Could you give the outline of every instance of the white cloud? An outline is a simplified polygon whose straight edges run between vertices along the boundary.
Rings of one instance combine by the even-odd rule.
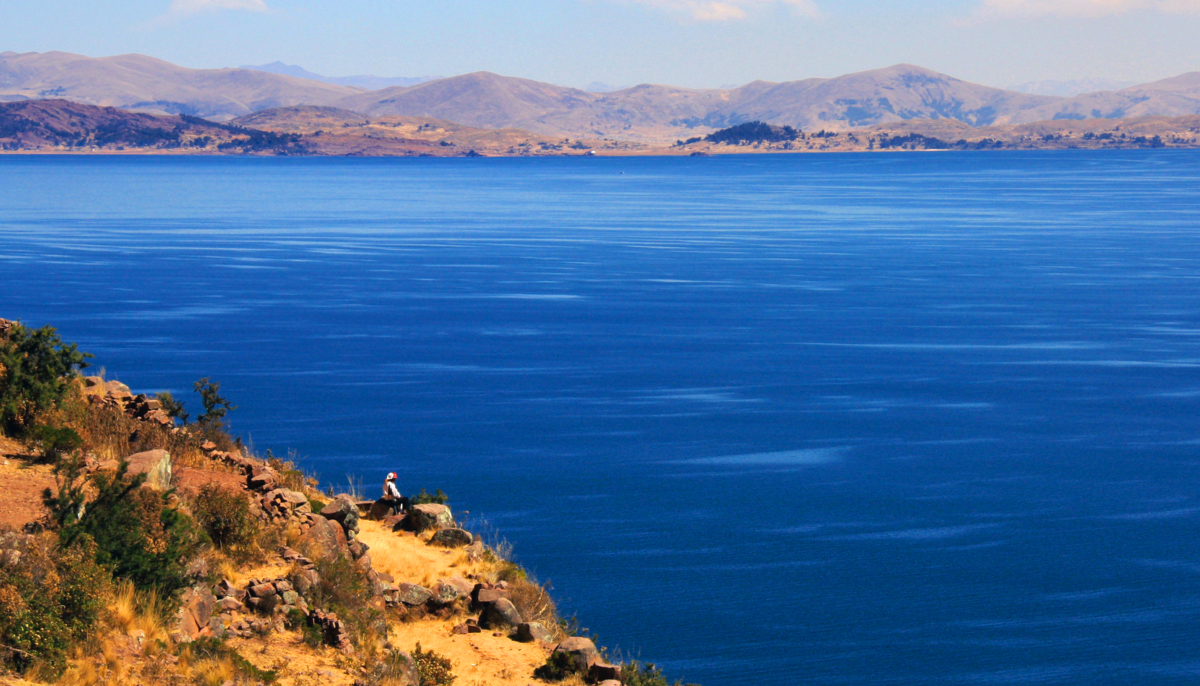
[[[168,14],[193,14],[201,12],[216,10],[242,10],[258,12],[267,12],[268,8],[264,0],[172,0]]]
[[[1095,17],[1114,15],[1135,11],[1154,11],[1179,14],[1200,14],[1200,0],[984,0],[977,14],[981,17],[1028,16]]]
[[[780,5],[789,7],[798,14],[814,18],[820,15],[819,7],[812,0],[629,0],[637,3],[656,7],[672,12],[685,14],[699,21],[723,21],[744,19],[752,12],[757,9]]]

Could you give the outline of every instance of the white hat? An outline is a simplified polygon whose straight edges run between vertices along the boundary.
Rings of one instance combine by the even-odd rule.
[[[396,479],[396,474],[393,472],[389,472],[387,475],[386,480],[392,480]]]

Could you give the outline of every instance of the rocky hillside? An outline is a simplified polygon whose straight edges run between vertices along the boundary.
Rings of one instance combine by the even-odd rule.
[[[10,487],[10,471],[29,471],[46,489],[36,498],[23,488],[0,488],[0,684],[124,685],[437,686],[463,685],[516,686],[539,683],[668,686],[653,665],[609,663],[604,650],[559,616],[547,589],[506,557],[505,546],[491,547],[457,523],[444,495],[420,492],[402,513],[393,515],[381,504],[326,490],[287,461],[253,455],[223,428],[229,402],[220,396],[220,385],[204,379],[195,384],[205,411],[191,422],[180,399],[135,393],[121,382],[77,374],[87,357],[47,327],[36,331],[0,319],[0,428],[0,475]]]

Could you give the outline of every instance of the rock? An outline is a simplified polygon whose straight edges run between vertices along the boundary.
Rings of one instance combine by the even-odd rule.
[[[353,558],[358,559],[366,555],[370,548],[366,543],[356,539],[348,543],[348,550]]]
[[[516,641],[525,642],[535,642],[548,643],[552,640],[552,636],[551,632],[538,622],[523,623],[517,625]]]
[[[428,503],[413,506],[409,515],[410,526],[414,531],[421,532],[431,529],[448,529],[456,527],[451,511],[446,505]]]
[[[485,548],[483,542],[479,540],[476,540],[465,548],[469,562],[477,562],[482,560]]]
[[[301,597],[297,592],[290,590],[282,592],[283,604],[295,606],[300,605]]]
[[[275,489],[278,483],[278,477],[272,469],[263,465],[254,465],[247,478],[247,485],[250,490],[261,492],[268,492]]]
[[[485,628],[499,628],[505,626],[519,626],[522,622],[522,618],[514,605],[506,598],[501,598],[493,602],[485,605],[479,623]]]
[[[392,509],[390,504],[380,499],[381,500],[372,501],[364,517],[370,520],[381,520],[388,516]]]
[[[359,530],[358,524],[359,512],[354,500],[345,495],[338,495],[335,499],[323,508],[320,514],[326,518],[341,524],[347,539],[353,539],[357,534]]]
[[[214,585],[213,590],[215,597],[220,598],[224,598],[233,595],[236,588],[233,583],[226,579],[222,579],[221,581]]]
[[[431,600],[434,604],[441,605],[448,605],[458,600],[467,596],[469,592],[465,594],[460,587],[450,583],[446,580],[439,580],[432,589],[433,593]]]
[[[324,559],[332,559],[347,553],[345,535],[342,527],[335,522],[321,517],[315,517],[310,528],[300,537],[298,544],[311,552],[310,554],[318,556]]]
[[[600,655],[593,642],[589,639],[582,637],[570,637],[557,644],[554,653],[562,653],[571,657],[578,671],[582,672],[588,670],[590,666],[600,660]]]
[[[382,521],[385,527],[389,528],[393,531],[398,531],[411,530],[409,523],[408,515],[392,515],[385,518]]]
[[[462,596],[470,596],[473,594],[475,587],[475,583],[456,576],[442,581],[441,583],[449,584],[455,587]]]
[[[186,641],[177,640],[177,642],[189,642],[199,637],[208,627],[216,601],[214,595],[205,587],[194,587],[187,590],[180,599],[180,606],[176,613],[171,633],[186,637]]]
[[[146,474],[145,485],[158,490],[167,490],[171,488],[172,468],[170,454],[166,451],[161,449],[142,452],[129,456],[127,460],[129,464],[127,473],[131,475]]]
[[[233,597],[224,597],[216,603],[216,608],[221,612],[240,612],[245,610],[244,605],[240,601]]]
[[[273,584],[277,593],[282,594],[289,591],[293,590],[292,586],[287,580],[282,579],[276,580]]]
[[[128,386],[118,381],[108,381],[103,385],[105,395],[118,400],[123,403],[133,400],[133,394]]]
[[[456,528],[450,528],[437,531],[430,540],[429,544],[446,547],[462,547],[471,545],[474,541],[472,534],[462,529]]]
[[[295,590],[302,594],[306,593],[311,589],[320,584],[320,578],[318,572],[314,569],[303,569],[294,573],[292,580]]]
[[[200,445],[200,449],[205,452],[211,452],[216,450],[218,446],[214,442],[210,440],[206,440]]]
[[[402,583],[397,586],[397,596],[399,601],[410,606],[417,606],[422,605],[431,599],[434,595],[432,590],[414,584],[406,583]]]
[[[618,681],[621,677],[621,670],[620,666],[611,664],[601,659],[589,665],[588,672],[589,681]]]
[[[250,586],[248,590],[251,597],[260,598],[272,597],[278,594],[274,585],[270,583],[263,583]]]
[[[509,593],[504,590],[478,587],[473,593],[473,601],[478,606],[484,606],[495,602],[501,599],[509,599]]]

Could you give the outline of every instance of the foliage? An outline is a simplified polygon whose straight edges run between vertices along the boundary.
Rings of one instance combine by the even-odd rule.
[[[193,656],[202,658],[219,659],[226,659],[230,661],[238,673],[251,681],[269,683],[275,683],[278,678],[278,673],[274,670],[262,670],[238,653],[236,649],[217,638],[211,637],[202,637],[186,645],[185,650],[189,650]]]
[[[190,584],[185,573],[187,563],[199,550],[203,538],[191,519],[168,505],[169,494],[141,488],[145,475],[128,476],[128,463],[123,461],[114,476],[99,472],[90,478],[90,483],[80,478],[81,460],[65,459],[56,467],[57,495],[46,489],[43,494],[43,501],[50,513],[51,524],[58,528],[60,541],[66,546],[77,544],[86,536],[96,543],[96,560],[110,569],[115,577],[129,579],[141,590],[153,589],[165,599]],[[85,495],[91,491],[96,495],[84,504]]]
[[[190,416],[185,410],[184,404],[181,400],[176,400],[170,392],[164,391],[156,394],[156,399],[160,402],[162,409],[166,414],[174,419],[178,419],[182,425],[187,425]]]
[[[353,643],[360,647],[372,643],[374,638],[386,635],[386,624],[382,611],[376,608],[374,602],[373,585],[364,572],[345,554],[332,557],[317,557],[317,567],[320,583],[309,590],[306,597],[311,607],[336,613],[348,629]]]
[[[309,623],[307,615],[299,609],[294,608],[289,610],[285,618],[285,626],[290,630],[300,631],[304,642],[311,647],[315,647],[319,646],[323,643],[324,633],[321,627]]]
[[[760,121],[754,121],[741,124],[717,131],[705,137],[708,142],[736,145],[743,145],[766,142],[781,142],[797,140],[801,132],[790,126],[776,126],[767,124]]]
[[[412,656],[416,664],[419,680],[419,686],[449,686],[457,679],[452,673],[452,664],[450,660],[432,650],[424,651],[418,642],[413,652]]]
[[[549,656],[544,664],[535,669],[534,676],[539,679],[547,681],[558,682],[580,672],[580,667],[570,654],[563,652],[554,652]]]
[[[624,686],[696,686],[694,685],[686,685],[677,680],[672,684],[662,675],[661,670],[651,663],[641,663],[637,661],[632,661],[621,666],[621,680]]]
[[[215,483],[209,483],[202,486],[195,499],[193,510],[196,521],[216,546],[223,548],[236,548],[243,552],[252,546],[256,532],[255,524],[250,512],[249,500],[243,492],[232,490]]]
[[[94,546],[85,543],[70,549],[56,548],[50,540],[43,538],[23,542],[15,548],[21,555],[15,563],[0,565],[0,644],[9,649],[0,651],[0,657],[22,671],[36,664],[52,677],[61,674],[66,665],[66,653],[72,643],[87,640],[93,633],[98,619],[105,606],[111,584],[108,572],[93,560]]]
[[[70,428],[60,428],[42,425],[33,427],[29,432],[30,443],[42,452],[42,461],[48,463],[57,463],[63,458],[81,449],[84,445],[83,440],[76,431]]]
[[[224,418],[228,411],[238,409],[226,399],[219,394],[220,388],[220,382],[211,382],[209,376],[194,382],[195,391],[200,394],[202,403],[205,410],[203,414],[198,417],[197,423],[206,427],[224,428],[225,424]]]
[[[418,494],[411,501],[413,505],[426,504],[444,504],[449,501],[448,495],[444,493],[441,489],[437,489],[435,493],[430,495],[423,487]]]
[[[12,328],[6,341],[0,343],[0,427],[15,435],[20,435],[33,426],[36,416],[57,406],[68,393],[69,380],[77,371],[87,366],[85,360],[93,356],[79,351],[76,345],[64,343],[53,327],[46,326],[34,331],[17,323]]]

